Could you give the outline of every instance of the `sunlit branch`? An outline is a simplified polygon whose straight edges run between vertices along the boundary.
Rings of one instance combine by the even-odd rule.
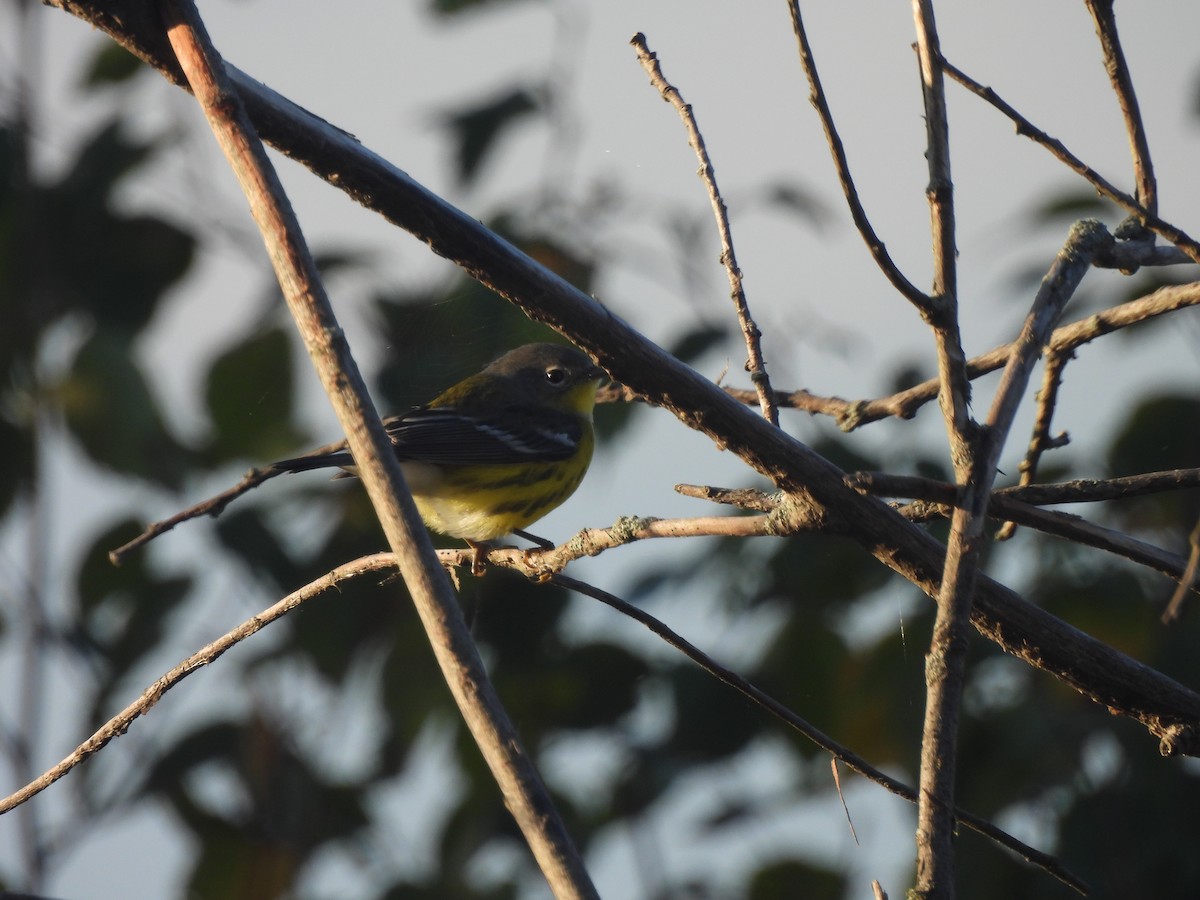
[[[1006,102],[991,88],[980,84],[948,61],[944,61],[944,69],[947,75],[990,104],[1013,122],[1018,134],[1029,138],[1048,150],[1069,168],[1087,180],[1096,190],[1139,218],[1147,228],[1181,249],[1194,262],[1200,263],[1200,245],[1180,229],[1159,218],[1132,196],[1118,189],[1067,149],[1063,143],[1035,126]]]
[[[900,293],[924,313],[932,312],[933,300],[904,275],[889,254],[884,243],[874,230],[867,215],[850,172],[845,150],[831,112],[817,69],[799,7],[799,0],[789,0],[789,8],[799,51],[801,64],[810,86],[809,100],[818,113],[834,163],[835,169],[853,220],[876,264],[887,279]]]
[[[1096,27],[1102,50],[1105,66],[1118,101],[1125,124],[1132,157],[1138,202],[1152,214],[1158,214],[1157,190],[1148,139],[1129,68],[1120,43],[1114,10],[1114,0],[1085,0]]]
[[[678,89],[666,80],[655,54],[649,50],[644,34],[638,33],[631,40],[639,59],[652,84],[679,114],[689,135],[689,142],[697,156],[700,166],[698,173],[706,186],[716,222],[722,250],[720,259],[727,273],[736,314],[746,344],[748,356],[745,368],[755,386],[763,416],[774,425],[778,425],[778,413],[761,349],[761,333],[751,314],[743,287],[741,271],[737,263],[726,205],[716,183],[715,172],[704,141],[690,104],[686,103]]]

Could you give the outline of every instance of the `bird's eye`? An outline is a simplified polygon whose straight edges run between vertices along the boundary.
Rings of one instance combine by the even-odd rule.
[[[566,380],[567,374],[564,369],[556,367],[546,369],[545,376],[548,383],[555,386],[563,384]]]

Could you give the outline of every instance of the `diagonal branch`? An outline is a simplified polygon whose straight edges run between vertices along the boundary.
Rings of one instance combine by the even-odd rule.
[[[832,115],[817,69],[799,7],[799,0],[789,0],[789,8],[802,66],[810,87],[809,100],[818,113],[833,159],[835,169],[854,223],[880,270],[897,291],[926,315],[933,310],[933,300],[902,273],[873,228],[860,199],[850,171],[844,147]]]
[[[593,898],[598,896],[554,806],[491,685],[444,572],[439,567],[429,536],[420,520],[388,438],[339,326],[286,196],[191,0],[162,0],[169,39],[195,95],[250,204],[290,310],[347,437],[347,443],[426,631],[447,684],[513,815],[552,889],[558,897]]]
[[[394,553],[377,553],[348,562],[293,592],[200,649],[156,679],[142,694],[85,740],[71,754],[20,789],[0,799],[0,815],[23,804],[90,758],[115,738],[125,734],[138,718],[147,714],[165,694],[195,672],[219,659],[224,653],[303,604],[355,578],[374,573],[392,572],[398,567]],[[713,675],[871,781],[914,803],[917,794],[912,788],[877,769],[737,674],[720,664],[656,618],[620,598],[572,578],[557,575],[547,580],[599,600],[643,625]],[[955,813],[964,824],[1047,872],[1082,895],[1088,894],[1087,886],[1054,857],[1030,847],[987,820],[961,809]],[[465,555],[453,550],[438,552],[444,565],[472,565]],[[518,556],[512,556],[504,562],[520,569]]]
[[[1118,189],[1075,155],[1061,142],[1035,126],[1005,101],[992,89],[977,82],[947,60],[943,60],[944,72],[971,92],[983,99],[1011,120],[1016,127],[1017,133],[1029,138],[1045,148],[1077,174],[1083,177],[1102,195],[1107,197],[1140,219],[1146,227],[1180,249],[1195,262],[1200,263],[1200,244],[1177,227],[1161,219],[1131,195]]]
[[[245,74],[229,70],[262,137],[368,207],[412,233],[533,318],[550,325],[596,357],[614,377],[649,402],[670,411],[686,425],[706,435],[785,491],[803,499],[831,532],[847,535],[880,561],[932,597],[938,593],[946,548],[936,538],[905,520],[880,499],[860,496],[843,482],[844,473],[814,451],[774,427],[653,344],[617,316],[486,229],[475,219],[450,205],[345,133],[278,95]],[[1104,708],[1120,708],[1158,737],[1162,754],[1200,753],[1200,695],[1030,604],[994,579],[980,578],[971,619],[977,631],[1007,652],[1058,678]],[[133,0],[47,0],[52,4],[97,25],[174,81],[180,80],[177,67],[161,36],[161,26],[149,23],[144,3]]]
[[[1019,484],[1026,487],[1036,481],[1038,467],[1042,456],[1048,450],[1060,448],[1069,445],[1069,436],[1066,431],[1051,435],[1051,426],[1066,365],[1074,357],[1072,352],[1056,352],[1051,350],[1046,353],[1043,369],[1042,385],[1036,396],[1036,412],[1031,438],[1025,455],[1019,465]],[[1008,521],[996,533],[995,540],[1008,540],[1015,532],[1015,523]]]
[[[761,333],[750,312],[743,287],[741,271],[737,263],[726,206],[717,186],[715,172],[690,104],[686,103],[678,89],[668,82],[662,72],[656,55],[649,49],[644,35],[638,32],[631,41],[639,60],[649,76],[652,84],[678,112],[688,132],[689,140],[700,162],[699,174],[706,186],[716,221],[722,248],[720,259],[727,272],[734,306],[747,348],[748,357],[745,367],[757,392],[763,417],[773,425],[778,425],[778,413],[761,349]]]
[[[1189,307],[1200,305],[1200,281],[1187,284],[1165,286],[1144,297],[1127,302],[1060,327],[1053,332],[1046,349],[1048,355],[1072,353],[1075,349],[1110,333]],[[778,393],[776,400],[781,406],[832,417],[844,432],[890,417],[909,419],[923,406],[937,397],[940,384],[937,379],[931,379],[886,397],[867,400],[852,400],[816,395],[804,390]],[[1007,362],[1013,344],[1004,344],[967,361],[967,377],[974,379],[999,369]],[[727,387],[728,394],[744,403],[755,402],[754,392]]]
[[[1190,534],[1188,540],[1190,550],[1186,566],[1178,585],[1161,617],[1164,624],[1170,624],[1182,616],[1190,591],[1200,592],[1200,532],[1200,517]]]
[[[1114,11],[1114,0],[1084,0],[1093,19],[1101,45],[1106,70],[1112,83],[1126,126],[1134,168],[1137,201],[1152,214],[1157,214],[1157,191],[1147,134],[1136,96],[1130,71],[1120,43]]]

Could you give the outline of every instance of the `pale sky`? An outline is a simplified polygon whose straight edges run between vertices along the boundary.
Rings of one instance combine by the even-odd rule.
[[[438,112],[474,102],[522,76],[537,81],[553,70],[568,97],[574,149],[563,167],[570,193],[584,198],[601,182],[615,185],[645,213],[602,222],[594,239],[618,260],[596,287],[598,297],[654,339],[665,344],[699,316],[733,320],[714,236],[696,294],[687,297],[673,261],[651,278],[647,267],[673,254],[647,217],[672,203],[704,217],[708,206],[681,123],[648,83],[628,40],[643,31],[670,79],[694,107],[729,208],[749,302],[765,334],[764,349],[774,384],[853,398],[879,394],[897,362],[929,358],[929,331],[874,267],[846,212],[799,64],[785,3],[616,0],[504,6],[458,21],[432,21],[415,3],[209,0],[200,5],[213,39],[228,61],[338,126],[477,218],[542,186],[553,136],[542,126],[524,130],[489,162],[482,189],[457,190]],[[924,134],[910,7],[906,3],[828,1],[802,5],[814,51],[866,210],[903,272],[924,287],[930,273]],[[143,350],[147,368],[168,373],[160,388],[184,434],[204,429],[198,390],[205,362],[237,337],[253,317],[269,276],[245,207],[189,96],[147,77],[138,89],[142,129],[186,128],[193,144],[128,193],[128,203],[221,229]],[[944,3],[938,11],[943,52],[1120,186],[1129,190],[1130,168],[1122,125],[1083,3]],[[1018,225],[1044,198],[1080,182],[982,102],[949,85],[964,337],[971,355],[1008,340],[1032,298],[1013,274],[1047,266],[1066,233],[1022,234]],[[1196,234],[1200,121],[1191,111],[1200,78],[1200,4],[1176,0],[1121,8],[1120,24],[1155,156],[1163,217]],[[641,413],[637,431],[612,456],[600,451],[593,473],[575,498],[538,527],[560,537],[625,515],[706,515],[711,510],[670,490],[677,480],[738,485],[752,474],[662,413]],[[330,290],[365,370],[379,350],[356,307],[375,286],[421,284],[446,266],[413,240],[288,161],[279,160],[280,172],[313,247],[365,248],[379,263],[372,282],[334,281]],[[1195,315],[1161,330],[1151,347],[1128,342],[1084,350],[1069,372],[1057,425],[1070,430],[1081,453],[1109,431],[1121,410],[1093,402],[1117,384],[1134,394],[1200,374]],[[94,119],[69,87],[97,38],[89,27],[52,8],[39,9],[44,102],[33,142],[40,166],[53,169]],[[187,855],[169,842],[140,861],[144,888],[97,885],[97,868],[160,831],[166,818],[149,811],[88,840],[46,891],[64,898],[168,897]],[[898,895],[914,852],[905,812],[884,808],[859,849],[842,836],[824,836],[829,852]],[[108,519],[121,486],[102,480],[62,493],[57,514],[68,549]],[[616,591],[672,550],[659,544],[584,563],[571,573]],[[828,211],[822,229],[752,203],[757,191],[773,183],[791,184],[815,196]],[[673,624],[699,643],[725,635],[730,623],[710,621],[681,604],[665,606]],[[187,702],[192,716],[216,703],[222,688],[217,666],[163,704]],[[602,895],[619,897],[629,849],[613,841],[594,872]],[[0,105],[10,101],[14,46],[0,11]],[[728,359],[735,384],[744,354],[733,326],[726,346],[703,361],[714,378]],[[910,435],[908,423],[882,423],[848,439],[873,448]],[[313,378],[306,377],[314,433],[330,440],[335,426]],[[705,846],[665,849],[671,871],[713,866]],[[225,627],[273,598],[213,604]],[[0,560],[20,559],[21,522],[0,527]],[[11,866],[15,816],[0,818],[0,867]],[[195,630],[161,656],[164,669],[208,637]],[[1001,465],[1014,473],[1028,435],[1023,417]],[[64,733],[42,751],[45,765],[57,761],[82,735]],[[78,457],[64,449],[50,471],[71,485]],[[577,628],[620,629],[588,608],[575,618]],[[793,412],[783,424],[804,439],[820,426]],[[1088,282],[1115,291],[1117,275],[1092,273]],[[918,433],[936,441],[940,424],[927,414]],[[170,512],[171,498],[145,497],[151,510]],[[682,794],[672,814],[687,818],[692,800]],[[38,801],[62,815],[53,789]],[[867,788],[849,795],[865,805],[878,791]],[[0,690],[0,709],[10,716],[14,701]]]

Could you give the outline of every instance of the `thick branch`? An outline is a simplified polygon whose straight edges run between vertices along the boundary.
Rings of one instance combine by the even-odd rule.
[[[932,0],[912,0],[926,125],[926,156],[930,179],[927,194],[930,210],[933,253],[935,314],[931,318],[937,351],[939,397],[954,473],[970,502],[953,512],[930,649],[926,657],[926,701],[921,748],[920,789],[916,838],[917,862],[916,897],[953,899],[955,895],[954,866],[954,819],[958,721],[964,685],[971,610],[981,551],[982,511],[991,483],[978,481],[982,451],[970,413],[971,387],[959,328],[953,185],[951,176],[949,131],[940,48]]]
[[[774,427],[661,350],[604,307],[495,236],[474,219],[447,204],[349,136],[236,71],[232,74],[260,132],[266,139],[363,203],[415,234],[537,320],[545,321],[594,354],[613,376],[652,403],[668,408],[685,424],[709,436],[786,491],[802,498],[830,531],[845,534],[931,596],[937,594],[945,547],[876,498],[862,497],[843,483],[844,473],[810,449]],[[1191,753],[1200,748],[1200,695],[1029,604],[1007,588],[985,577],[978,585],[972,619],[976,628],[1006,651],[1054,675],[1107,709],[1123,710],[1161,738],[1163,753]],[[162,52],[158,31],[144,32],[145,5],[129,0],[82,3],[77,0],[51,0],[56,5],[95,23],[172,76],[176,68]]]
[[[194,92],[249,201],[289,308],[343,428],[363,482],[432,645],[443,674],[465,720],[549,884],[558,897],[591,898],[598,896],[549,796],[496,695],[403,478],[400,467],[337,321],[287,198],[208,37],[191,0],[163,0],[169,38]]]

